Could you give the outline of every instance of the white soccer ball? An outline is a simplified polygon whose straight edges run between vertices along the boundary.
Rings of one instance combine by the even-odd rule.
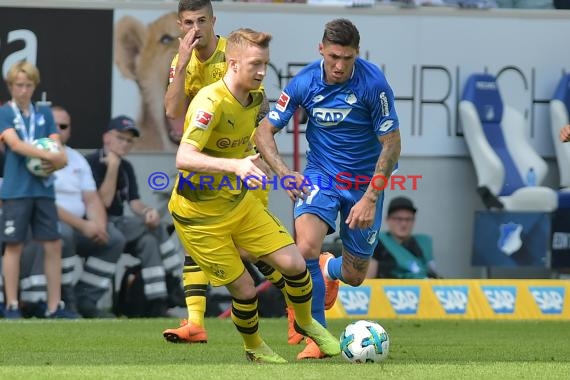
[[[26,157],[26,167],[33,175],[41,177],[46,177],[50,175],[42,167],[42,159],[35,157]],[[32,144],[37,148],[54,152],[59,152],[59,147],[55,140],[45,137],[33,141]]]
[[[341,356],[348,361],[352,363],[358,363],[379,362],[384,360],[388,357],[389,351],[389,336],[385,329],[379,324],[373,321],[359,320],[346,326],[340,337]]]

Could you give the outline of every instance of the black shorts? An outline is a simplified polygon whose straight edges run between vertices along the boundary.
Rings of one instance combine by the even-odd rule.
[[[40,241],[49,241],[56,240],[60,238],[57,209],[55,204],[55,200],[50,198],[24,198],[20,199],[15,199],[3,200],[2,205],[2,213],[0,219],[0,225],[2,229],[0,234],[0,238],[3,242],[10,243],[21,243],[26,241],[29,237],[28,233],[31,227],[32,239]]]

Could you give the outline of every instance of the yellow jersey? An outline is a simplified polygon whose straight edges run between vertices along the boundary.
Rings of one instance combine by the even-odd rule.
[[[191,100],[194,98],[200,89],[221,79],[227,70],[227,65],[225,57],[226,38],[218,35],[218,41],[215,52],[204,62],[199,60],[196,54],[196,50],[193,50],[191,58],[186,68],[185,83],[185,95]],[[171,63],[169,80],[169,84],[173,80],[173,76],[178,60],[178,54],[176,54]]]
[[[204,88],[195,96],[188,109],[185,120],[184,131],[181,143],[190,143],[206,154],[213,157],[228,158],[243,158],[251,147],[250,138],[256,126],[257,117],[264,95],[262,90],[251,91],[252,101],[248,106],[242,106],[234,97],[226,86],[224,81],[220,80]],[[170,212],[189,217],[213,217],[223,215],[234,208],[244,196],[247,190],[243,182],[234,173],[181,172],[174,188],[170,204]]]

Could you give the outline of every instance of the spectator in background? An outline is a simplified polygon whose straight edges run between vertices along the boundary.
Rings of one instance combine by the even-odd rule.
[[[71,135],[71,117],[63,107],[53,107],[53,115],[70,162],[66,167],[55,172],[55,192],[63,244],[62,259],[62,297],[68,309],[78,311],[84,318],[97,318],[114,316],[108,312],[98,309],[97,303],[110,288],[116,270],[116,266],[125,245],[125,239],[122,233],[111,223],[107,221],[107,214],[99,197],[90,166],[82,154],[66,145]],[[37,282],[43,275],[43,258],[40,245],[31,243],[26,245],[22,260],[22,272],[26,271],[27,275],[22,276],[21,286],[22,290],[22,301],[28,301],[33,304],[38,303],[42,285]],[[73,274],[76,254],[81,255],[85,260],[81,274],[74,289]],[[30,313],[34,315],[34,310],[41,310],[41,306],[31,307]]]
[[[45,168],[52,172],[67,165],[67,157],[61,145],[51,110],[44,106],[33,106],[32,96],[40,80],[39,70],[31,63],[22,60],[11,66],[7,73],[6,81],[11,98],[10,102],[0,107],[0,137],[5,145],[5,155],[4,178],[0,195],[2,201],[1,238],[5,246],[3,261],[3,269],[5,293],[5,318],[22,318],[18,300],[20,264],[21,253],[30,228],[34,239],[42,243],[45,256],[45,270],[48,291],[46,316],[51,318],[66,317],[60,291],[61,281],[61,241],[57,227],[58,221],[52,176],[46,178],[32,175],[26,166],[26,156],[41,158]],[[31,142],[42,137],[52,138],[60,148],[57,153],[36,148]]]
[[[109,220],[121,231],[126,241],[125,251],[140,259],[142,268],[142,277],[144,284],[144,293],[148,304],[147,317],[167,316],[168,305],[166,280],[173,285],[172,293],[182,293],[178,271],[182,261],[173,244],[169,244],[166,228],[161,222],[159,213],[156,209],[147,205],[140,199],[137,182],[133,166],[125,157],[131,150],[140,133],[133,120],[125,116],[120,116],[111,120],[103,137],[103,148],[87,156],[98,190],[99,195],[107,211]],[[128,217],[124,212],[125,201],[134,215]],[[180,303],[184,305],[183,299]]]
[[[388,232],[380,232],[379,241],[375,249],[367,274],[366,278],[440,278],[436,271],[435,264],[432,254],[432,242],[431,237],[421,234],[413,234],[414,223],[417,210],[412,201],[405,197],[396,197],[389,204],[386,221],[388,225]]]

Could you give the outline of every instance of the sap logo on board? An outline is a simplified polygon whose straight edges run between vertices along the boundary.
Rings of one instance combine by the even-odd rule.
[[[345,109],[325,108],[312,108],[312,115],[315,119],[317,123],[323,126],[333,126],[338,124],[344,120],[348,115],[351,112],[352,108]]]
[[[339,298],[345,311],[349,315],[363,315],[368,314],[370,301],[371,289],[369,286],[361,286],[357,288],[344,286],[339,288]]]
[[[516,287],[512,286],[482,286],[481,289],[487,300],[490,306],[496,314],[513,314],[515,309],[516,301],[517,291]]]
[[[468,300],[468,286],[432,286],[432,289],[446,313],[447,314],[465,314],[467,308]]]
[[[563,309],[565,293],[565,287],[537,286],[529,286],[529,291],[532,295],[538,307],[539,307],[543,314],[561,314]]]
[[[420,295],[420,290],[419,286],[384,286],[383,289],[394,310],[398,314],[416,314],[418,307]]]
[[[0,36],[0,49],[15,43],[19,46],[23,44],[23,48],[15,51],[6,57],[2,65],[2,77],[5,78],[10,67],[16,63],[24,60],[36,65],[37,57],[37,37],[32,31],[25,29],[19,29],[8,32],[6,36],[6,43],[4,43],[4,36]]]

